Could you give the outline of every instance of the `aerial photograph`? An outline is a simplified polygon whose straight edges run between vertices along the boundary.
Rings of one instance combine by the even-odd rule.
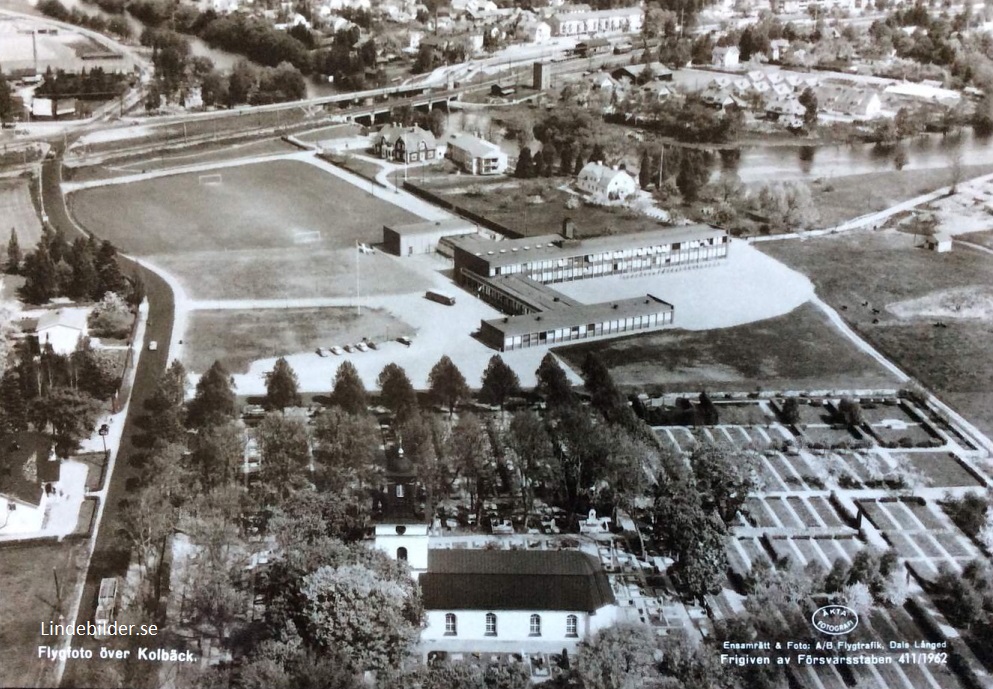
[[[0,0],[0,689],[993,689],[993,0]]]

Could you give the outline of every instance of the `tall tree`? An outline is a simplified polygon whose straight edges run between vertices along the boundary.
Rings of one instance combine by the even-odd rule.
[[[479,394],[479,400],[487,404],[497,404],[502,412],[508,399],[521,393],[520,381],[516,373],[504,361],[499,355],[494,355],[489,361],[482,378],[482,384]]]
[[[351,362],[346,360],[341,363],[336,372],[330,397],[331,403],[343,409],[346,413],[355,414],[365,413],[368,408],[368,400],[365,388],[356,368]]]
[[[17,235],[15,228],[11,228],[10,236],[7,247],[7,261],[5,267],[5,272],[14,275],[19,272],[21,263],[21,252]]]
[[[68,457],[79,449],[80,442],[90,436],[94,431],[97,418],[102,408],[99,402],[88,394],[63,387],[56,387],[43,396],[34,400],[36,419],[51,427],[56,453],[61,457]]]
[[[196,386],[195,396],[189,404],[187,422],[192,428],[202,428],[223,423],[235,417],[235,398],[233,378],[219,361],[215,361],[208,371],[202,375]]]
[[[381,671],[400,665],[419,638],[422,613],[417,583],[399,567],[390,567],[376,561],[387,557],[379,553],[371,553],[374,557],[364,556],[365,560],[336,566],[326,565],[303,577],[300,589],[302,606],[301,633],[308,645],[319,651],[341,653],[355,671]]]
[[[208,427],[194,435],[190,443],[190,459],[202,490],[206,493],[211,493],[216,489],[230,483],[239,469],[244,457],[245,443],[241,428],[233,421],[225,424]]]
[[[297,375],[284,357],[279,357],[275,362],[273,370],[266,374],[266,388],[267,392],[266,401],[268,409],[281,410],[287,407],[297,406],[301,405],[301,397],[298,390],[299,386]]]
[[[285,416],[278,412],[270,412],[257,427],[255,433],[260,453],[261,475],[266,488],[275,499],[279,503],[305,484],[305,476],[310,460],[310,435],[305,421],[295,416]]]
[[[799,102],[804,108],[804,113],[803,117],[804,127],[808,132],[813,132],[816,128],[818,120],[818,113],[819,105],[816,93],[810,87],[806,87],[799,97]]]
[[[530,515],[533,507],[535,486],[547,476],[549,461],[552,456],[552,445],[543,422],[532,410],[522,410],[515,413],[511,419],[505,438],[507,447],[513,452],[515,467],[520,488],[522,506],[526,515]]]
[[[354,486],[360,490],[374,480],[381,441],[380,431],[375,419],[369,413],[350,413],[343,408],[333,407],[318,415],[313,428],[313,435],[315,444],[314,453],[319,469],[319,488],[333,490],[339,494]]]
[[[591,404],[596,409],[610,422],[617,423],[624,421],[630,410],[626,401],[615,384],[606,366],[598,355],[594,352],[589,352],[582,363],[582,372],[585,388],[591,396]]]
[[[381,391],[381,399],[383,403],[395,416],[396,422],[401,424],[408,418],[417,411],[418,407],[417,397],[411,382],[403,368],[391,362],[385,366],[378,376],[377,383]]]
[[[584,689],[633,689],[660,686],[662,678],[656,656],[660,654],[657,639],[649,627],[642,625],[621,624],[602,630],[586,643],[582,644],[575,658],[576,673]]]
[[[534,169],[534,165],[530,148],[524,147],[519,154],[517,163],[515,169],[515,175],[517,178],[526,179],[533,177],[535,173]]]
[[[536,372],[537,382],[536,390],[549,408],[570,406],[576,404],[576,398],[566,374],[553,354],[547,353],[542,359]]]
[[[469,398],[470,392],[468,385],[464,376],[458,368],[446,354],[435,365],[430,372],[428,381],[431,394],[437,403],[447,406],[450,417],[454,414],[454,410],[460,403]]]
[[[477,416],[471,413],[466,413],[461,415],[449,437],[449,452],[455,473],[463,480],[470,497],[470,510],[477,512],[491,487],[494,479],[493,460],[490,443],[486,430]]]
[[[22,289],[24,297],[31,303],[43,304],[53,297],[57,296],[59,288],[55,265],[50,256],[46,246],[40,242],[35,251],[25,257],[21,272],[25,277],[25,283]]]
[[[730,524],[754,487],[755,461],[753,456],[724,443],[704,442],[695,447],[690,457],[691,466],[696,477],[697,487],[701,491],[702,507],[706,510],[714,510],[726,523]]]
[[[646,149],[642,154],[639,166],[639,184],[642,189],[647,189],[651,184],[653,178],[650,152]]]

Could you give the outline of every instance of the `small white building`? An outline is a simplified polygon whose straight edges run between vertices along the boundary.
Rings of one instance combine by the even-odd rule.
[[[952,244],[953,240],[951,235],[944,231],[940,231],[926,238],[925,245],[927,249],[940,253],[950,252],[952,249]]]
[[[62,308],[46,312],[37,320],[36,333],[40,346],[49,345],[55,353],[65,355],[71,354],[76,349],[80,339],[86,335],[87,329],[87,309],[79,308]]]
[[[577,177],[577,187],[586,193],[600,195],[613,200],[624,199],[634,194],[637,190],[637,183],[628,173],[615,167],[609,167],[598,162],[591,162],[584,166]]]
[[[621,31],[634,33],[640,31],[644,20],[644,10],[639,7],[628,7],[594,11],[570,12],[560,12],[550,17],[549,24],[553,35],[560,36],[577,36],[582,35],[595,36],[608,33]]]
[[[548,23],[541,21],[525,24],[523,28],[528,41],[532,43],[539,44],[547,42],[551,39],[551,28]]]
[[[712,54],[712,62],[713,66],[725,69],[733,69],[738,67],[739,63],[740,51],[737,46],[718,46],[713,49]]]
[[[466,172],[475,175],[492,175],[504,173],[508,165],[508,156],[497,145],[475,136],[463,133],[452,137],[447,146],[446,156]]]

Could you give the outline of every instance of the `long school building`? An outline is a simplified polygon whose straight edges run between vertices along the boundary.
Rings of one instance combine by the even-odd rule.
[[[729,237],[725,231],[705,225],[668,228],[634,234],[571,240],[560,235],[548,235],[519,239],[494,241],[475,235],[453,239],[456,278],[461,285],[469,284],[471,275],[487,278],[517,275],[545,284],[621,274],[640,273],[706,265],[728,257]]]

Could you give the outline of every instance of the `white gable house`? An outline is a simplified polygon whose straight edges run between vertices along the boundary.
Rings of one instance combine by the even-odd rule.
[[[600,195],[613,200],[624,199],[634,194],[637,190],[637,185],[633,177],[624,171],[595,162],[591,162],[582,168],[577,178],[577,185],[579,189],[589,194]]]

